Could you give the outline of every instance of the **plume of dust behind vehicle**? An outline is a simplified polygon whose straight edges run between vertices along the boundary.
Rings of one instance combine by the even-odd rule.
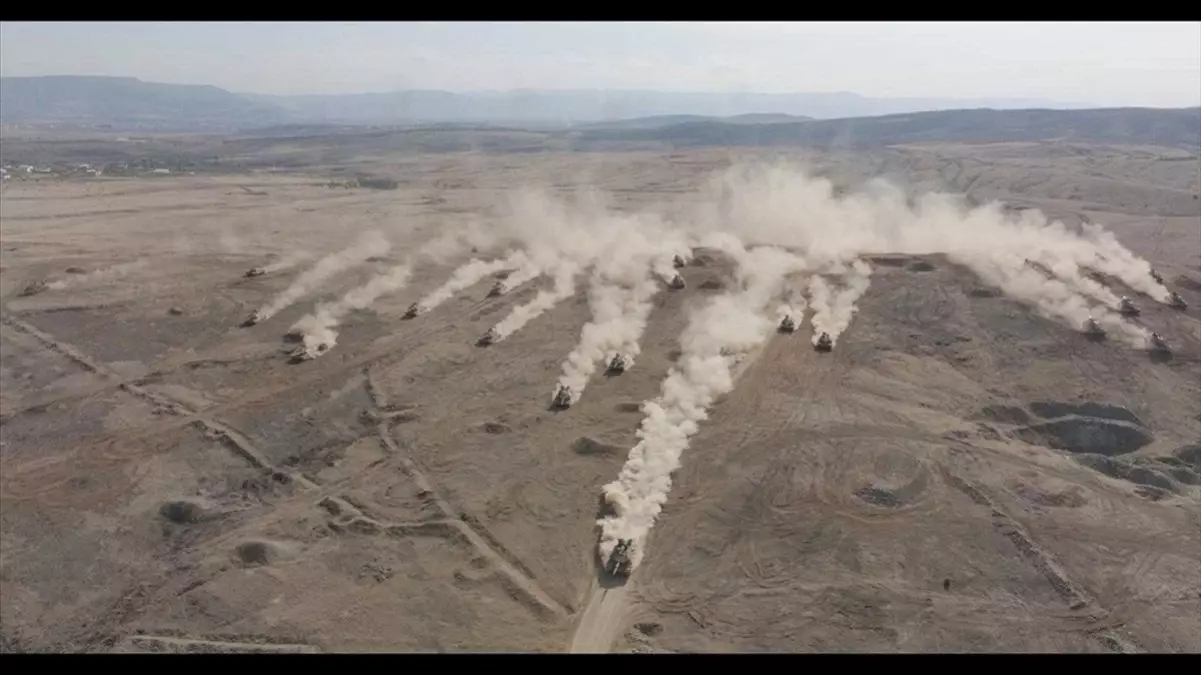
[[[89,286],[123,278],[130,273],[142,269],[147,266],[149,260],[143,258],[127,263],[121,263],[87,273],[45,283],[45,290],[64,290]]]
[[[870,286],[871,267],[864,261],[856,259],[848,267],[840,264],[833,267],[834,272],[843,272],[843,287],[832,291],[828,282],[820,275],[814,275],[810,281],[810,298],[809,303],[813,310],[812,324],[815,332],[814,345],[823,350],[831,349],[841,334],[849,325],[857,309],[857,302]]]
[[[616,374],[629,369],[640,352],[640,343],[651,309],[651,300],[660,288],[652,276],[652,270],[670,266],[682,255],[673,252],[679,239],[658,220],[606,214],[592,228],[599,248],[595,252],[589,291],[590,320],[582,327],[579,341],[562,365],[563,371],[554,395],[557,401],[563,391],[569,392],[573,403],[582,395],[599,362],[608,358],[606,372]]]
[[[685,221],[695,237],[718,231],[735,235],[748,245],[774,245],[803,251],[814,262],[847,260],[868,253],[887,252],[916,255],[943,254],[993,280],[1021,278],[1016,270],[998,276],[997,265],[1023,266],[1024,259],[1041,257],[1049,251],[1051,261],[1070,261],[1075,268],[1098,268],[1162,302],[1170,300],[1169,292],[1151,276],[1150,265],[1123,247],[1112,234],[1100,226],[1087,224],[1080,235],[1031,208],[1014,215],[995,202],[969,208],[951,195],[932,193],[911,197],[883,180],[870,180],[862,191],[836,197],[830,181],[813,177],[796,165],[781,162],[773,164],[741,165],[715,176],[708,187],[713,199],[702,199]],[[1050,284],[1042,306],[1059,303],[1060,285]],[[1023,298],[1036,303],[1037,288],[1023,280]],[[1078,282],[1078,272],[1070,275],[1073,285],[1098,293],[1098,287]],[[1079,326],[1083,317],[1076,317],[1072,327]]]
[[[338,274],[365,262],[367,258],[386,254],[391,248],[390,242],[377,230],[371,230],[361,235],[348,247],[320,259],[311,267],[300,274],[287,288],[268,303],[257,310],[246,320],[245,325],[253,325],[270,318],[283,309],[309,294],[318,290],[330,279]]]
[[[335,346],[338,334],[336,329],[347,314],[353,311],[368,309],[382,296],[399,291],[407,285],[411,277],[414,261],[429,262],[439,262],[473,243],[472,230],[452,230],[425,243],[401,263],[375,275],[362,285],[351,289],[336,301],[319,303],[312,313],[305,315],[293,325],[288,335],[301,338],[307,359],[322,354]]]
[[[612,563],[615,551],[628,551],[628,570],[635,569],[645,554],[645,541],[663,506],[671,487],[671,475],[680,465],[681,457],[715,399],[733,388],[732,367],[739,357],[766,341],[776,325],[763,314],[767,305],[782,287],[786,275],[805,269],[805,261],[786,251],[765,246],[746,251],[735,237],[720,235],[708,238],[708,243],[719,247],[736,259],[740,289],[717,296],[690,313],[689,321],[680,339],[683,353],[662,384],[660,396],[642,406],[646,416],[638,432],[639,442],[633,447],[617,479],[603,487],[604,500],[613,511],[598,520],[601,530],[597,553],[606,568]]]

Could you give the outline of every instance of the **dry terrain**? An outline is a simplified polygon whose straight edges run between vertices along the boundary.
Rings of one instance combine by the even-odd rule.
[[[594,377],[583,400],[564,412],[547,410],[547,396],[590,313],[582,292],[489,349],[474,340],[548,279],[491,299],[489,278],[414,321],[400,319],[407,306],[441,283],[461,260],[417,267],[410,285],[346,319],[335,351],[314,361],[289,365],[281,335],[318,300],[334,299],[402,257],[406,246],[493,208],[502,192],[526,184],[599,186],[620,209],[673,209],[715,169],[773,151],[405,154],[359,158],[357,168],[398,180],[397,190],[329,187],[331,166],[285,172],[6,181],[0,193],[0,350],[0,646],[6,651],[872,651],[1201,652],[1201,231],[1198,156],[1165,148],[1032,142],[983,145],[916,144],[862,152],[794,152],[847,188],[879,175],[915,190],[939,188],[1104,225],[1154,265],[1191,306],[1182,313],[1143,299],[1140,322],[1169,336],[1174,357],[1158,360],[1116,341],[1096,343],[990,288],[943,257],[876,257],[871,286],[833,353],[813,351],[808,321],[793,335],[775,335],[749,360],[693,441],[642,564],[625,584],[598,573],[595,550],[599,489],[618,475],[641,419],[638,404],[655,396],[675,357],[690,306],[719,290],[729,272],[719,262],[685,267],[686,291],[658,294],[636,367],[619,377]],[[259,326],[239,327],[245,316],[288,285],[306,265],[247,279],[243,271],[299,249],[322,255],[377,227],[399,244],[387,257],[359,266]],[[39,279],[70,283],[26,297],[20,291]]]

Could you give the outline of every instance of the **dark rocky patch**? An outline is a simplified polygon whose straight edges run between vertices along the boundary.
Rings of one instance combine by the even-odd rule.
[[[897,268],[904,267],[909,260],[908,256],[870,256],[868,259],[871,263],[883,266]]]
[[[1031,420],[1029,415],[1022,407],[1007,405],[991,405],[983,407],[979,414],[983,417],[994,422],[1009,424],[1026,424]]]
[[[918,272],[930,272],[936,269],[934,265],[926,261],[919,260],[908,264],[905,269],[909,271]]]
[[[662,625],[656,622],[640,622],[635,624],[634,628],[644,635],[649,636],[655,636],[662,632]]]
[[[70,266],[65,269],[64,272],[70,274],[85,274],[86,272],[84,269],[76,266]]]
[[[1142,422],[1135,414],[1125,407],[1109,404],[1102,404],[1090,402],[1078,403],[1071,403],[1047,401],[1030,402],[1030,410],[1036,415],[1045,419],[1051,419],[1069,416],[1078,416],[1126,422],[1141,426]]]
[[[705,280],[699,284],[699,288],[706,290],[721,290],[725,288],[725,284],[721,279],[714,277]]]
[[[1174,283],[1180,287],[1190,290],[1201,292],[1201,280],[1183,275],[1179,275],[1174,279]]]
[[[624,402],[616,405],[615,408],[618,412],[629,413],[636,413],[641,411],[641,404],[636,402]]]
[[[1167,470],[1167,473],[1177,482],[1188,485],[1201,485],[1201,474],[1187,467],[1175,467]]]
[[[184,313],[181,307],[173,306],[168,310],[168,314],[176,316],[182,315]]]
[[[873,505],[888,508],[895,508],[901,505],[900,501],[892,491],[875,487],[865,487],[856,491],[854,494],[865,502]]]
[[[1122,459],[1093,454],[1083,454],[1076,457],[1078,462],[1110,477],[1127,481],[1142,486],[1148,486],[1169,492],[1176,492],[1176,487],[1172,480],[1159,471],[1150,468],[1139,466],[1134,466],[1129,462]]]
[[[247,566],[258,566],[269,565],[278,558],[278,553],[273,545],[268,542],[253,540],[238,544],[235,550],[235,555],[241,564]]]
[[[621,451],[618,446],[604,443],[585,436],[577,439],[572,445],[572,451],[579,455],[592,456],[607,456],[616,454]]]
[[[1196,443],[1183,446],[1172,452],[1173,456],[1185,462],[1191,466],[1196,470],[1201,471],[1201,443]]]
[[[979,298],[992,298],[999,297],[1003,294],[999,289],[988,287],[974,287],[968,291],[968,296]]]
[[[184,500],[177,500],[162,504],[159,511],[161,517],[170,522],[183,525],[200,523],[207,517],[207,513],[203,506],[195,502]]]
[[[1152,442],[1153,438],[1149,432],[1137,425],[1116,421],[1075,416],[1070,416],[1028,426],[1013,432],[1014,437],[1026,442],[1069,452],[1110,456],[1128,454]]]
[[[1058,492],[1049,492],[1025,483],[1018,483],[1015,487],[1015,492],[1032,503],[1044,506],[1055,507],[1077,508],[1086,504],[1087,500],[1077,485]]]
[[[499,422],[492,421],[484,423],[481,428],[486,433],[495,435],[500,434],[508,433],[512,430],[509,426]]]

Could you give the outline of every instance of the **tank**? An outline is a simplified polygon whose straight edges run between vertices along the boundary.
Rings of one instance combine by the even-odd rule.
[[[491,328],[477,340],[477,345],[486,347],[494,343],[497,337],[495,328]]]
[[[497,297],[501,295],[505,292],[505,285],[503,280],[497,280],[488,293],[488,297]]]
[[[1150,348],[1154,351],[1166,352],[1170,350],[1165,339],[1159,333],[1152,333],[1150,337],[1149,344]]]
[[[553,407],[561,409],[565,409],[571,406],[572,402],[571,391],[567,386],[560,385],[552,402]]]
[[[242,325],[247,327],[255,325],[262,320],[262,316],[258,310],[254,310],[249,316],[243,323]]]
[[[669,287],[674,290],[678,290],[686,288],[686,283],[684,279],[681,275],[677,273],[671,280],[669,283]]]
[[[1188,308],[1187,302],[1176,292],[1171,292],[1169,298],[1169,306],[1173,308],[1182,310]]]
[[[686,262],[683,257],[677,254],[673,256],[673,267],[678,269],[686,266]]]
[[[628,577],[630,571],[630,564],[629,549],[632,543],[631,539],[619,539],[605,566],[606,572],[614,576]]]
[[[1036,261],[1029,259],[1025,259],[1025,264],[1029,267],[1048,277],[1053,276],[1050,270],[1044,265]]]
[[[294,350],[290,354],[290,363],[299,363],[313,359],[325,353],[330,349],[328,343],[320,343],[313,347],[305,346],[301,346]]]
[[[779,331],[783,333],[792,333],[795,329],[795,323],[790,315],[786,315],[781,321],[779,325]]]
[[[261,267],[253,267],[244,273],[244,277],[249,278],[261,276],[265,274],[266,272],[265,268]]]
[[[46,281],[35,281],[28,284],[17,294],[22,297],[28,297],[45,291],[48,287]]]
[[[1123,296],[1119,301],[1118,308],[1119,313],[1125,316],[1137,316],[1140,312],[1140,311],[1127,296]]]
[[[1160,273],[1159,273],[1154,269],[1150,270],[1150,275],[1157,283],[1162,284],[1164,283],[1163,278]]]
[[[815,348],[819,351],[830,351],[832,348],[832,340],[827,332],[822,332],[815,344]]]
[[[1090,317],[1084,322],[1083,330],[1087,335],[1095,337],[1103,336],[1105,333],[1104,329],[1100,326],[1096,320]]]
[[[414,318],[418,315],[419,311],[419,307],[417,303],[413,303],[406,311],[404,315],[403,314],[403,319],[410,319]]]
[[[618,374],[623,373],[627,366],[627,359],[622,353],[615,353],[611,359],[607,367],[607,371],[612,374]]]

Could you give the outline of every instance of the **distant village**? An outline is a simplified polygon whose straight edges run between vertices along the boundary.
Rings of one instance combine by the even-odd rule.
[[[162,166],[156,166],[154,160],[141,160],[129,162],[117,162],[107,163],[102,166],[95,166],[89,163],[76,163],[45,165],[19,164],[5,163],[0,169],[0,180],[6,183],[12,180],[88,178],[97,178],[102,176],[115,177],[125,177],[149,175],[168,175],[172,174],[195,175],[196,166],[170,168]]]

